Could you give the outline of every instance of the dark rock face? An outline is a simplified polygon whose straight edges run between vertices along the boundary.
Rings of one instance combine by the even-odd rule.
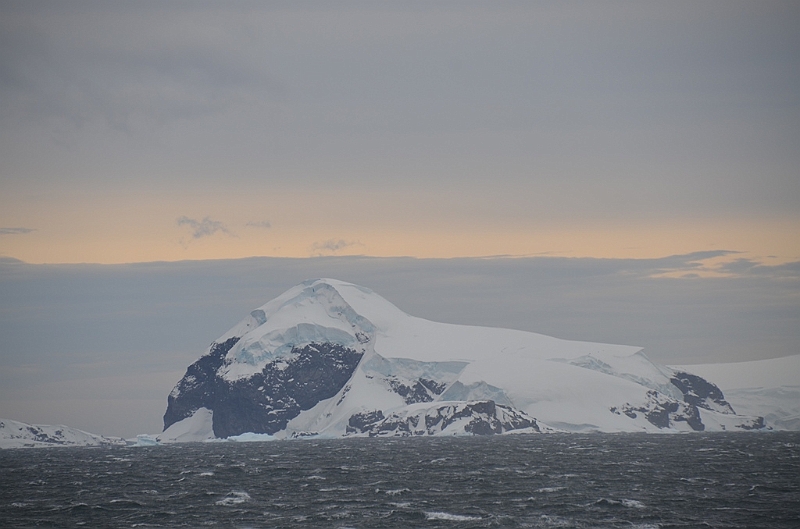
[[[647,392],[647,402],[644,406],[635,407],[627,403],[619,408],[613,407],[610,411],[617,414],[621,413],[633,419],[637,418],[639,412],[643,414],[648,421],[659,428],[669,428],[672,422],[685,422],[695,431],[703,431],[705,427],[701,420],[697,407],[691,404],[680,402],[651,390]]]
[[[678,388],[683,395],[683,403],[653,391],[647,393],[648,401],[646,405],[637,407],[627,404],[618,408],[610,408],[613,413],[622,413],[631,418],[636,418],[638,413],[642,413],[650,423],[660,428],[669,428],[676,422],[685,422],[695,431],[705,431],[705,426],[701,419],[699,408],[715,411],[727,414],[735,414],[734,410],[724,398],[722,391],[715,385],[696,375],[684,372],[676,371],[670,379],[671,384]],[[752,429],[763,428],[753,423]]]
[[[635,420],[640,413],[652,424],[660,428],[669,428],[675,426],[675,422],[686,422],[695,431],[705,431],[705,425],[702,421],[699,408],[710,409],[707,405],[701,406],[686,401],[682,402],[654,391],[647,391],[647,402],[643,405],[636,407],[628,403],[620,407],[611,407],[610,412],[617,414],[623,414]],[[739,423],[734,426],[744,430],[753,430],[766,428],[763,417],[748,417],[740,416]],[[719,391],[717,387],[700,379],[705,383]],[[713,401],[721,405],[719,400]],[[720,399],[722,403],[727,404],[724,400]]]
[[[231,382],[220,377],[217,372],[224,363],[225,356],[239,339],[233,338],[221,344],[213,344],[210,352],[189,367],[186,374],[170,395],[164,419],[165,429],[172,424],[189,416],[201,406],[213,410],[213,428],[215,436],[222,438],[247,432],[273,434],[285,428],[288,422],[302,411],[310,409],[320,401],[335,396],[349,380],[364,354],[336,344],[311,344],[301,348],[294,348],[289,356],[269,363],[256,375]]]
[[[696,375],[684,372],[675,372],[674,376],[669,381],[682,392],[686,403],[693,406],[716,411],[733,414],[735,413],[732,407],[724,398],[722,391],[715,385]],[[713,402],[716,406],[712,407],[707,401]]]
[[[385,418],[380,410],[356,414],[350,417],[347,434],[367,434],[371,437],[382,436],[410,436],[433,435],[443,432],[459,420],[470,419],[464,426],[464,432],[476,435],[489,435],[500,434],[513,430],[529,428],[540,432],[539,427],[535,420],[523,412],[507,406],[498,405],[492,400],[455,404],[451,403],[432,408],[415,415],[392,414]]]
[[[748,423],[743,423],[735,426],[738,428],[745,430],[751,430],[762,429],[767,428],[763,417],[756,417],[752,422]]]
[[[381,410],[374,410],[374,411],[358,413],[354,414],[349,418],[348,425],[346,429],[347,434],[367,432],[366,431],[385,418]]]
[[[35,441],[52,443],[55,444],[61,444],[64,442],[59,438],[63,433],[60,429],[55,432],[55,436],[51,436],[44,432],[40,429],[32,426],[28,426],[27,430],[29,434]]]
[[[240,338],[234,337],[220,343],[213,343],[208,354],[203,356],[187,368],[186,374],[177,384],[168,397],[168,406],[163,419],[165,430],[173,424],[190,416],[201,407],[213,410],[213,406],[218,390],[217,370],[223,365],[225,356]]]
[[[419,378],[410,385],[404,383],[393,377],[388,377],[385,380],[392,390],[403,398],[406,404],[410,404],[433,401],[435,397],[441,394],[447,386],[436,381],[423,378]]]
[[[56,445],[66,445],[70,443],[65,439],[63,430],[59,429],[54,431],[52,435],[35,426],[29,425],[26,428],[27,437],[34,441]],[[4,423],[0,422],[0,427],[4,427]]]

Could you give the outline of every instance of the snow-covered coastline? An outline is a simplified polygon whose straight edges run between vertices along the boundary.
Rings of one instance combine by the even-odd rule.
[[[101,436],[62,426],[31,425],[11,420],[0,421],[0,448],[63,446],[145,446],[183,442],[258,441],[315,437],[319,438],[405,436],[427,436],[567,432],[656,432],[800,430],[800,356],[732,364],[668,366],[652,362],[641,347],[572,341],[516,330],[435,323],[408,315],[369,289],[332,279],[305,281],[254,311],[220,338],[191,366],[169,395],[164,432],[124,440]]]

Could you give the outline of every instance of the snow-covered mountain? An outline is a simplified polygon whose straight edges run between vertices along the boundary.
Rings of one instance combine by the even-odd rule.
[[[123,439],[105,437],[61,425],[56,426],[46,425],[33,425],[5,419],[0,419],[0,448],[32,448],[62,446],[99,446],[126,445]]]
[[[205,354],[191,366],[169,395],[161,441],[233,437],[249,432],[277,437],[488,434],[513,432],[580,431],[630,432],[653,431],[753,430],[766,427],[761,417],[738,415],[717,386],[685,370],[654,364],[639,347],[562,340],[524,331],[437,323],[410,316],[368,289],[332,279],[308,280],[257,309],[210,345]]]

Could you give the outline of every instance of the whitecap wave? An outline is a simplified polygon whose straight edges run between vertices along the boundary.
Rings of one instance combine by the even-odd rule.
[[[460,515],[437,511],[432,512],[425,512],[426,518],[428,520],[437,520],[460,521],[474,521],[482,519],[478,516]]]
[[[240,491],[232,491],[227,494],[225,498],[216,502],[215,501],[216,505],[227,506],[239,504],[243,503],[251,499],[250,495],[246,492]]]

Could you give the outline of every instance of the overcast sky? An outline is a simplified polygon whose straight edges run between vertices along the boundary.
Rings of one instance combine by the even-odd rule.
[[[439,321],[526,329],[566,338],[639,345],[660,363],[747,361],[800,353],[800,2],[726,1],[649,2],[147,2],[1,2],[0,7],[0,346],[0,417],[43,423],[63,423],[101,433],[125,435],[159,430],[168,391],[205,347],[253,308],[308,277],[336,277],[372,288],[411,314]]]
[[[347,254],[431,257],[549,254],[584,257],[653,257],[725,248],[783,262],[800,259],[800,30],[798,2],[713,2],[90,2],[2,2],[0,17],[0,254],[32,262],[121,262],[213,258]]]

